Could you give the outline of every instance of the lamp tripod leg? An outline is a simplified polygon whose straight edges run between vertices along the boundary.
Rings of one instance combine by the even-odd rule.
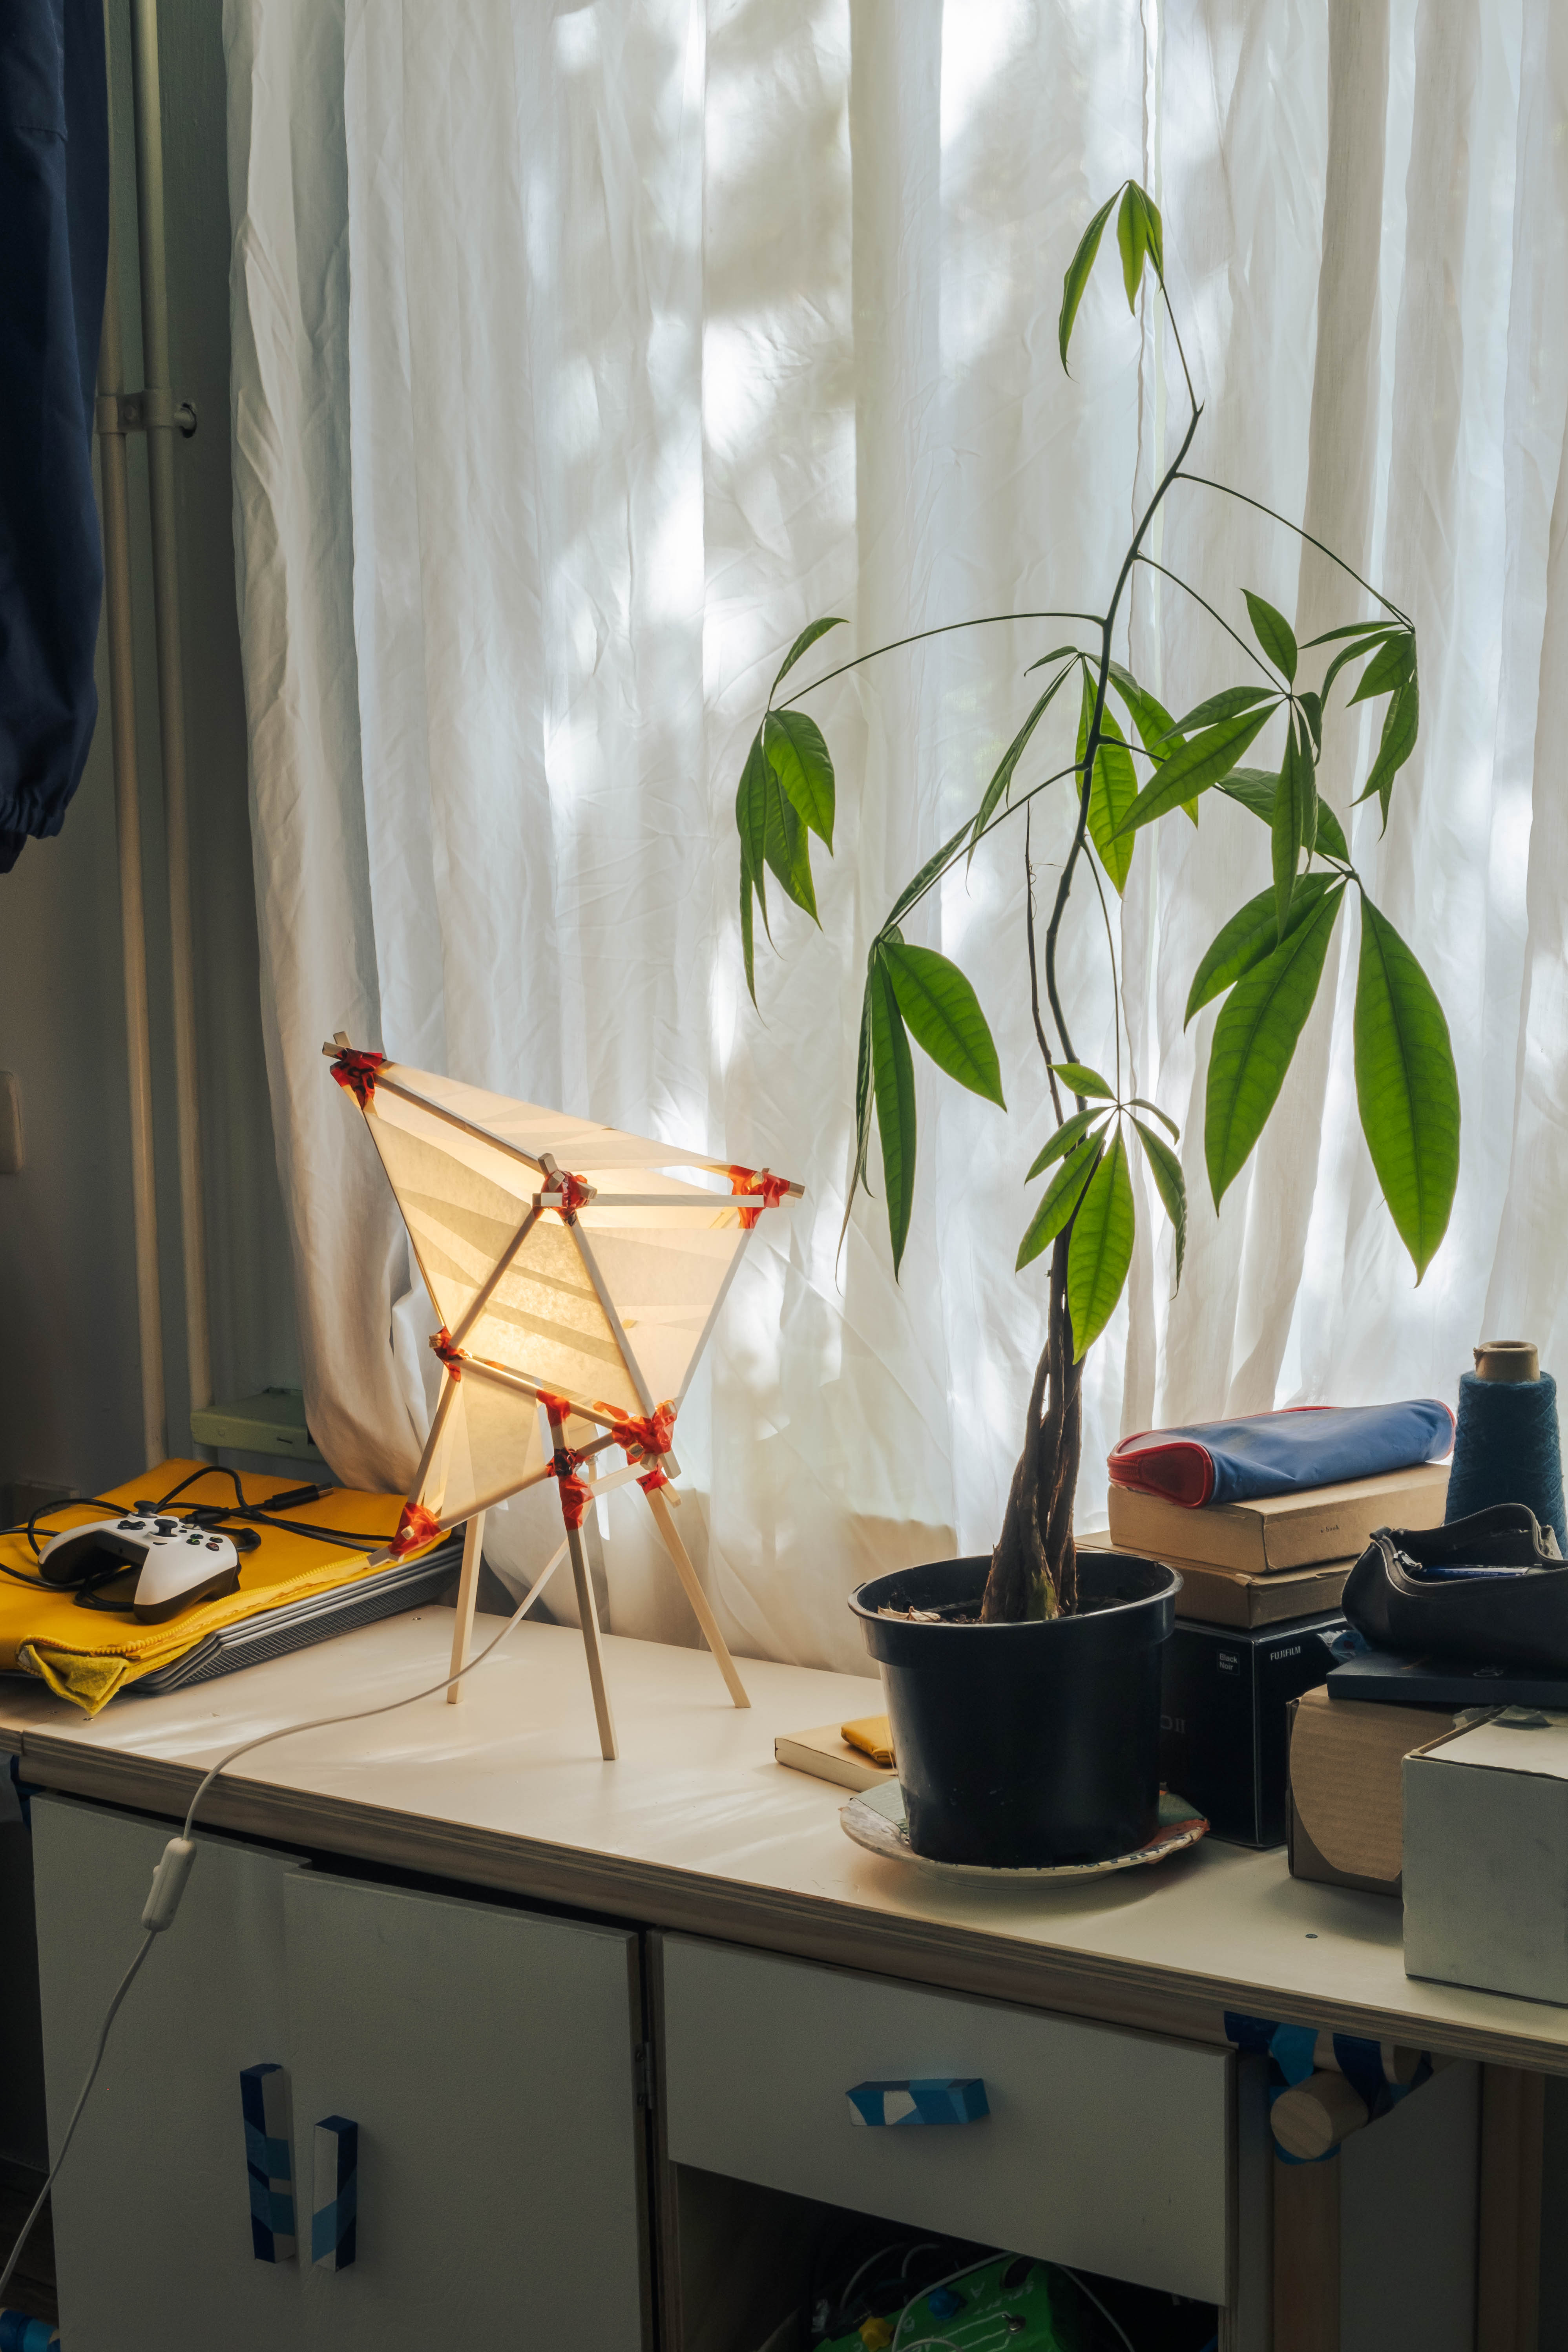
[[[751,1703],[695,1570],[676,1527],[665,1496],[660,1489],[643,1489],[664,1544],[734,1703],[738,1708],[749,1708]]]
[[[602,1753],[605,1760],[616,1760],[617,1754],[616,1738],[603,1661],[595,1604],[580,1530],[569,1526],[566,1532]]]
[[[482,1510],[474,1513],[466,1523],[459,1584],[456,1608],[450,1673],[455,1676],[462,1672],[467,1664],[476,1607],[478,1584],[482,1559],[482,1540],[485,1515]],[[465,1683],[454,1680],[449,1683],[445,1696],[448,1704],[457,1704],[464,1697]]]

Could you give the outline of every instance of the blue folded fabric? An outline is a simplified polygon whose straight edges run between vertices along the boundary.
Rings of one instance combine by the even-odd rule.
[[[1142,1433],[1121,1440],[1109,1456],[1108,1469],[1113,1486],[1155,1495],[1189,1507],[1248,1501],[1398,1471],[1444,1457],[1453,1444],[1454,1416],[1440,1400],[1424,1399],[1361,1408],[1297,1408],[1196,1425]]]

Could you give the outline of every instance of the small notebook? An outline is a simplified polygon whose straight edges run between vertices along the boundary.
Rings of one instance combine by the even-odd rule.
[[[858,1792],[897,1779],[894,1768],[879,1766],[844,1739],[839,1724],[775,1737],[774,1750],[776,1762]]]

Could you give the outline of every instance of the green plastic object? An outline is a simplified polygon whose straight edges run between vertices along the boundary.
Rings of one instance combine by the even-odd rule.
[[[818,2347],[818,2352],[914,2352],[914,2347],[952,2347],[955,2352],[1095,2352],[1116,2342],[1110,2330],[1097,2326],[1094,2311],[1069,2274],[1046,2262],[1003,2254],[919,2294],[902,2310],[866,2323]]]
[[[274,1454],[324,1466],[324,1458],[313,1443],[306,1423],[302,1391],[284,1387],[269,1387],[256,1395],[228,1402],[215,1403],[193,1411],[189,1418],[193,1441],[208,1447]]]

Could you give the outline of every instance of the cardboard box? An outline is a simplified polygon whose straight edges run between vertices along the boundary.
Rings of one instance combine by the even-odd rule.
[[[1568,1714],[1511,1707],[1410,1755],[1403,1763],[1405,1961],[1407,1975],[1568,2005]]]
[[[1326,1686],[1310,1690],[1292,1702],[1289,1712],[1289,1864],[1294,1877],[1395,1896],[1401,1893],[1403,1763],[1411,1749],[1452,1732],[1453,1710],[1333,1699]]]
[[[1332,1663],[1331,1644],[1346,1622],[1333,1611],[1294,1624],[1237,1631],[1179,1621],[1162,1650],[1161,1776],[1166,1785],[1203,1811],[1217,1838],[1249,1846],[1279,1845],[1287,1838],[1288,1703],[1302,1691],[1322,1682]]]
[[[1158,1559],[1181,1559],[1260,1575],[1337,1562],[1360,1556],[1374,1528],[1425,1528],[1442,1524],[1448,1475],[1447,1464],[1429,1464],[1396,1473],[1243,1503],[1185,1508],[1165,1498],[1110,1487],[1110,1542],[1118,1548]]]

